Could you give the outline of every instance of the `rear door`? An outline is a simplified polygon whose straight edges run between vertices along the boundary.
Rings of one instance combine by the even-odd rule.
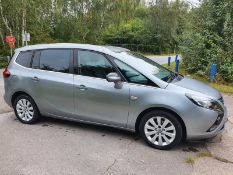
[[[45,50],[36,51],[33,58],[32,65],[33,76],[31,79],[31,86],[33,89],[33,95],[37,102],[37,104],[41,110],[45,115],[51,115],[58,116],[67,117],[71,116],[74,112],[73,93],[73,76],[72,72],[70,68],[72,63],[73,55],[73,49],[47,49]]]
[[[87,50],[79,50],[74,59],[75,63],[76,63],[75,68],[74,85],[75,103],[75,107],[76,117],[82,120],[100,123],[106,124],[119,127],[126,127],[128,115],[129,105],[129,87],[126,83],[121,89],[116,89],[113,82],[108,82],[106,79],[106,75],[111,72],[117,72],[104,54],[96,52]]]

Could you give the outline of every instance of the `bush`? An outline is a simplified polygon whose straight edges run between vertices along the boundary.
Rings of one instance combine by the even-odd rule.
[[[233,18],[233,8],[232,10],[233,1],[223,0],[224,1],[208,0],[204,0],[200,7],[190,12],[190,21],[186,27],[186,31],[182,37],[180,45],[180,50],[183,56],[185,68],[188,72],[201,74],[202,75],[209,75],[210,70],[212,64],[217,64],[217,72],[219,77],[222,77],[223,80],[231,84],[233,83]]]

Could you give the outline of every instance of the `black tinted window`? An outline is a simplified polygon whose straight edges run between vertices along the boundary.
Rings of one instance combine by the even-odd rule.
[[[33,52],[31,51],[28,51],[24,52],[20,52],[20,53],[17,58],[16,61],[17,63],[25,67],[29,68],[30,67],[31,59]]]
[[[72,53],[72,51],[70,50],[66,50],[62,49],[60,50],[56,49],[52,50],[52,49],[50,50],[42,50],[40,56],[40,69],[45,70],[59,72],[68,73],[69,71],[69,64]]]
[[[87,51],[78,51],[78,68],[80,75],[93,77],[106,79],[106,75],[112,72],[115,72],[114,69],[107,59],[106,59],[104,55],[95,52]]]

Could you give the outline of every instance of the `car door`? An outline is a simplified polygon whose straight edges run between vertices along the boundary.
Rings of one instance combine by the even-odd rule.
[[[33,89],[33,96],[35,97],[37,104],[44,115],[51,115],[59,117],[59,116],[66,117],[71,117],[74,113],[73,90],[73,75],[70,71],[70,65],[72,60],[73,54],[73,50],[69,49],[47,49],[43,50],[37,51],[36,52],[33,58],[32,67],[33,74],[31,86]]]
[[[74,59],[75,63],[75,72],[74,81],[75,105],[75,109],[78,119],[93,122],[99,123],[106,124],[119,127],[126,127],[129,108],[129,89],[128,85],[124,85],[120,88],[116,89],[113,82],[108,82],[106,79],[106,75],[111,72],[116,72],[115,68],[112,65],[104,54],[92,51],[86,50],[78,50],[76,55]]]
[[[132,129],[136,128],[135,127],[135,123],[139,114],[143,111],[144,111],[146,106],[149,105],[153,105],[154,100],[151,100],[155,97],[159,98],[160,92],[162,92],[158,90],[160,90],[156,84],[141,73],[127,64],[115,58],[113,58],[111,59],[118,68],[127,81],[127,83],[124,83],[129,86],[130,90],[130,100],[129,115],[128,119],[127,128]]]

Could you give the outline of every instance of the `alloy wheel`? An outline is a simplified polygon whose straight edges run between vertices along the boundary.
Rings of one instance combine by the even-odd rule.
[[[17,102],[16,106],[16,110],[19,117],[21,119],[24,121],[28,121],[27,122],[31,120],[32,120],[34,114],[34,110],[32,105],[30,101],[26,99],[21,99]]]
[[[154,116],[156,117],[152,117],[145,123],[144,128],[145,135],[150,142],[155,145],[160,146],[166,146],[170,144],[175,140],[176,134],[176,130],[174,124],[168,119],[164,117],[158,116]]]

